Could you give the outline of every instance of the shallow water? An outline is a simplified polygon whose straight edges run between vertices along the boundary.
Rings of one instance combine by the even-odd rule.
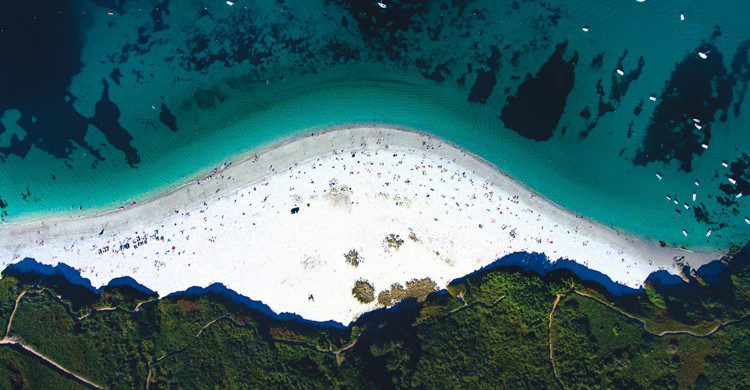
[[[750,5],[740,0],[712,3],[697,1],[619,1],[593,5],[583,1],[473,1],[387,2],[384,10],[373,1],[235,1],[234,7],[220,1],[155,2],[104,0],[74,3],[50,1],[8,2],[0,7],[0,46],[7,58],[0,62],[0,203],[6,222],[51,212],[84,213],[92,208],[125,205],[250,149],[302,131],[352,123],[373,122],[405,126],[436,134],[476,153],[549,198],[587,217],[650,238],[687,246],[720,248],[750,239],[750,226],[743,221],[750,215],[750,103],[744,99],[750,77],[750,30],[747,26]]]

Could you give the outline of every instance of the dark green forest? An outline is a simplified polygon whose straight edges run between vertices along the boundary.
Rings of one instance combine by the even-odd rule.
[[[747,249],[732,258],[725,258],[726,268],[715,283],[707,283],[699,277],[690,277],[687,285],[667,287],[649,279],[640,294],[616,297],[595,283],[585,282],[565,271],[554,271],[543,277],[514,268],[492,268],[458,280],[421,302],[408,299],[390,308],[373,311],[346,328],[281,319],[233,302],[227,297],[211,293],[160,298],[126,287],[106,287],[99,293],[68,283],[60,275],[43,277],[6,271],[0,283],[0,314],[4,335],[0,349],[0,388],[208,388],[286,387],[323,388],[566,388],[581,387],[750,388],[750,257]]]

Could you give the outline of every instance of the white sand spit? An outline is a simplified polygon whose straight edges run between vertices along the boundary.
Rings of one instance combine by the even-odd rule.
[[[333,130],[285,141],[164,195],[125,209],[73,219],[60,218],[0,226],[0,264],[4,266],[28,256],[51,266],[61,262],[76,268],[97,287],[116,277],[129,276],[164,295],[191,287],[220,282],[239,293],[267,304],[277,312],[294,312],[309,320],[349,322],[377,304],[362,305],[350,294],[356,280],[365,279],[374,285],[377,294],[393,283],[428,277],[442,286],[508,254],[520,251],[545,253],[550,259],[568,258],[606,274],[615,281],[637,288],[651,272],[662,269],[678,273],[674,258],[682,256],[693,268],[721,257],[722,253],[694,252],[658,245],[617,231],[571,213],[521,185],[481,159],[433,136],[390,128],[360,126]],[[344,255],[353,248],[361,255],[357,268],[347,263]],[[392,233],[404,241],[398,249],[386,245],[385,238]]]

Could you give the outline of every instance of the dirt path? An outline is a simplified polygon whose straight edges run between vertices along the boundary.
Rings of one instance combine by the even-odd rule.
[[[555,299],[551,310],[549,316],[549,321],[548,325],[549,331],[549,356],[553,372],[554,377],[557,383],[563,388],[565,387],[560,379],[558,375],[557,369],[554,358],[553,349],[553,344],[552,325],[554,313],[562,295],[558,294]]]
[[[126,313],[135,313],[139,311],[142,305],[151,302],[157,301],[159,298],[139,302],[132,311],[118,307],[106,307],[92,308],[89,312],[79,315],[60,295],[56,295],[53,291],[46,288],[42,288],[35,291],[28,291],[29,294],[40,294],[47,293],[56,301],[63,306],[70,316],[76,321],[80,321],[90,316],[100,312],[104,312],[120,310]]]
[[[146,381],[146,390],[149,389],[152,375],[153,365],[158,363],[175,354],[188,348],[192,342],[202,335],[203,332],[220,321],[226,320],[237,326],[244,326],[237,322],[230,316],[225,315],[216,318],[210,321],[200,328],[190,341],[184,346],[176,350],[165,353],[162,356],[147,363],[148,367],[148,371]],[[323,349],[317,346],[310,345],[306,343],[281,339],[279,338],[272,338],[273,341],[301,346],[312,349],[319,352],[329,354],[335,357],[337,365],[341,365],[344,359],[341,355],[344,352],[355,346],[357,342],[357,338],[349,343],[343,346],[339,349],[335,349],[331,346],[327,349]]]
[[[662,337],[666,335],[687,335],[698,338],[703,338],[708,337],[725,327],[742,321],[750,317],[750,314],[746,314],[738,319],[732,320],[717,324],[716,326],[706,333],[697,333],[687,330],[671,330],[659,332],[655,332],[649,329],[645,321],[610,304],[596,297],[584,292],[574,291],[578,295],[591,299],[622,315],[639,323],[647,333],[658,337]]]
[[[9,337],[13,319],[17,309],[18,309],[19,303],[19,302],[26,293],[25,289],[24,291],[21,291],[21,292],[15,300],[14,306],[9,318],[6,328],[6,330],[3,339],[5,339]]]
[[[103,389],[103,387],[88,380],[72,372],[29,346],[24,344],[21,341],[11,338],[6,337],[0,340],[0,345],[6,345],[15,346],[31,354],[45,363],[69,377],[72,378],[88,387],[99,389]]]
[[[170,356],[183,350],[189,347],[192,342],[199,337],[206,330],[213,325],[219,321],[223,319],[230,319],[225,315],[216,318],[210,321],[203,326],[198,331],[187,344],[173,351],[164,353],[161,357],[154,360],[150,363],[156,363],[160,362]],[[149,362],[149,368],[151,365]]]
[[[133,312],[137,312],[141,310],[142,305],[149,303],[158,301],[161,298],[155,298],[153,299],[139,302],[135,307],[133,311]]]
[[[14,346],[21,349],[34,356],[55,369],[67,376],[74,379],[80,383],[93,388],[102,389],[103,387],[88,380],[74,373],[37,351],[31,346],[23,344],[20,339],[10,336],[13,318],[19,306],[20,301],[27,292],[24,289],[18,296],[15,301],[14,307],[9,317],[4,337],[0,341],[0,345]]]
[[[120,308],[114,307],[104,307],[100,308],[93,309],[89,312],[84,314],[79,317],[78,316],[78,320],[81,320],[95,313],[109,311],[117,310]]]
[[[340,354],[344,352],[355,346],[358,340],[358,338],[345,345],[341,348],[335,351],[332,347],[330,351],[335,355],[337,365],[339,366],[343,363],[344,359]]]
[[[461,298],[460,299],[463,303],[463,305],[453,309],[444,315],[450,315],[475,305],[479,305],[489,309],[496,305],[507,296],[504,295],[497,298],[493,303],[489,304],[483,303],[485,302],[478,301],[468,304]]]
[[[170,352],[165,352],[161,357],[147,362],[148,370],[145,389],[148,390],[150,386],[151,377],[152,375],[153,365],[162,361],[168,357],[181,351],[189,347],[192,342],[196,339],[207,329],[213,325],[217,322],[223,319],[228,319],[228,316],[220,316],[210,321],[200,328],[198,331],[186,345],[182,347]],[[140,305],[135,308],[134,312],[138,310]]]
[[[150,360],[147,364],[148,368],[148,371],[146,381],[145,389],[148,390],[149,390],[151,377],[152,375],[152,363]]]

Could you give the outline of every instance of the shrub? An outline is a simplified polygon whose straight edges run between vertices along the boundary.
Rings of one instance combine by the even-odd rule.
[[[364,304],[370,303],[375,300],[374,291],[374,286],[366,280],[361,279],[356,281],[352,290],[352,295],[360,302]]]

